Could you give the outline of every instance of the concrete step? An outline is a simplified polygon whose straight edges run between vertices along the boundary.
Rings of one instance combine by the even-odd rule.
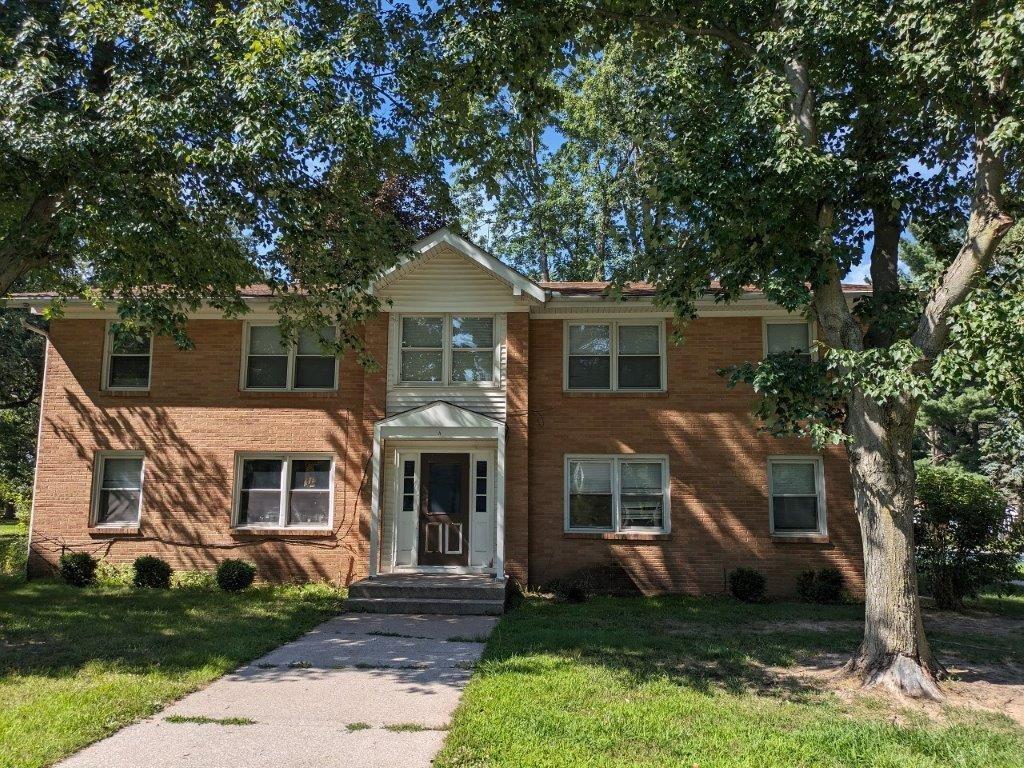
[[[421,614],[470,615],[501,615],[504,610],[504,600],[457,599],[443,598],[393,597],[350,597],[346,602],[346,608],[352,611],[373,613]]]
[[[367,598],[402,598],[428,600],[438,599],[500,601],[504,600],[505,590],[503,582],[492,582],[485,584],[465,584],[455,583],[447,585],[435,582],[429,582],[418,584],[381,582],[369,579],[352,584],[349,589],[349,597],[358,599]]]

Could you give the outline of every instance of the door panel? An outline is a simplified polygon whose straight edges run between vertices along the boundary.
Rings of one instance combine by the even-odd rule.
[[[418,561],[420,565],[460,566],[468,564],[469,502],[469,454],[425,454],[421,454],[420,469],[420,495]]]

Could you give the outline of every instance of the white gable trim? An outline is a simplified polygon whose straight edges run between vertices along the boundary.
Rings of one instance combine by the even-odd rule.
[[[384,287],[433,249],[441,245],[446,244],[472,262],[510,287],[514,296],[526,295],[540,303],[544,303],[547,297],[545,290],[528,278],[464,238],[455,234],[445,227],[420,240],[411,247],[412,255],[405,258],[397,265],[385,272],[377,284],[376,289]]]

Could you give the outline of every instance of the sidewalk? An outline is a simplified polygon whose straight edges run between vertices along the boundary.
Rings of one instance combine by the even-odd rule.
[[[448,722],[497,617],[344,614],[176,703],[147,720],[128,727],[58,764],[62,768],[315,768],[428,767],[443,742]]]

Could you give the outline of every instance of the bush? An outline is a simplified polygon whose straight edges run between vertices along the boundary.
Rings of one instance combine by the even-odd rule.
[[[172,569],[166,561],[154,556],[145,555],[137,558],[133,563],[134,573],[133,583],[136,587],[145,588],[166,589],[170,587]]]
[[[124,587],[132,585],[134,577],[134,571],[132,565],[121,563],[115,563],[105,560],[100,560],[97,567],[96,574],[96,582],[104,586],[117,587]]]
[[[237,559],[228,559],[219,564],[216,571],[216,582],[222,590],[233,592],[240,591],[252,585],[256,572],[256,568],[252,563]]]
[[[9,479],[0,477],[0,519],[14,518],[23,524],[27,524],[30,516],[31,504],[30,494]]]
[[[70,585],[80,587],[88,585],[94,581],[97,567],[97,560],[90,554],[86,552],[66,552],[59,558],[59,573],[63,580]]]
[[[935,466],[924,460],[917,464],[915,531],[917,562],[923,588],[931,592],[937,606],[944,609],[961,610],[967,597],[976,597],[984,587],[1004,585],[1014,578],[1018,561],[1024,552],[1024,519],[1014,518],[1006,501],[984,476],[968,472],[955,465]]]
[[[842,601],[843,589],[843,576],[836,568],[826,567],[817,572],[810,570],[805,571],[797,576],[797,595],[804,600],[821,603],[836,603]]]
[[[172,574],[171,581],[171,587],[175,589],[204,590],[212,590],[216,585],[214,573],[205,571],[192,570],[190,571],[177,571]]]
[[[760,573],[752,569],[740,567],[729,573],[728,581],[731,594],[736,598],[745,602],[756,602],[762,600],[764,596],[766,583],[765,577]]]
[[[581,603],[593,596],[601,595],[614,596],[639,596],[641,592],[627,571],[619,565],[609,565],[605,566],[594,566],[578,570],[565,576],[552,580],[545,585],[545,590],[554,594],[557,598],[566,602]]]
[[[0,578],[12,578],[19,581],[26,577],[28,549],[27,535],[17,535],[0,537]]]

